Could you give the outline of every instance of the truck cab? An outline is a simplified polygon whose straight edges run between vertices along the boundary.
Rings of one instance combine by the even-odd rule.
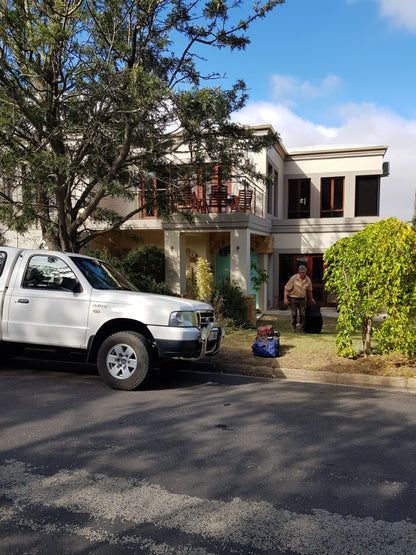
[[[157,295],[140,292],[108,263],[88,256],[55,251],[16,249],[0,246],[1,341],[0,346],[4,351],[12,345],[32,345],[81,350],[85,352],[87,361],[97,362],[99,372],[105,382],[113,388],[130,390],[135,389],[146,382],[156,364],[174,359],[196,360],[206,355],[214,355],[220,348],[223,331],[215,319],[214,311],[209,304],[170,296]]]

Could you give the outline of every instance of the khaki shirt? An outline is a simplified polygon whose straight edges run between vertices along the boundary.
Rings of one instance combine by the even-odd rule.
[[[309,277],[306,275],[304,280],[301,280],[299,274],[295,274],[290,278],[285,287],[290,297],[301,298],[305,298],[307,295],[307,290],[312,291],[312,283]]]

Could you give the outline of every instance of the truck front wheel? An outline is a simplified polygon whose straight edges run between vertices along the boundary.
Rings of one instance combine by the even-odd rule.
[[[99,348],[97,359],[98,372],[107,385],[115,389],[128,391],[136,389],[147,381],[151,373],[153,365],[153,359],[150,347],[145,337],[140,334],[133,332],[118,332],[108,337]]]

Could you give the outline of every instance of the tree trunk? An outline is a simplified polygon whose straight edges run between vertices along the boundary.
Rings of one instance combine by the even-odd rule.
[[[364,319],[363,324],[362,336],[363,344],[363,348],[364,356],[366,357],[370,351],[371,343],[372,326],[373,318],[372,316],[368,316],[368,317]]]

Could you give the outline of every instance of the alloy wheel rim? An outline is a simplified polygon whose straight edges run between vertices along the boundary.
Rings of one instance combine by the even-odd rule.
[[[138,363],[135,351],[127,344],[115,344],[110,350],[107,356],[107,360],[106,361],[108,370],[114,378],[123,380],[130,378],[137,368]]]

